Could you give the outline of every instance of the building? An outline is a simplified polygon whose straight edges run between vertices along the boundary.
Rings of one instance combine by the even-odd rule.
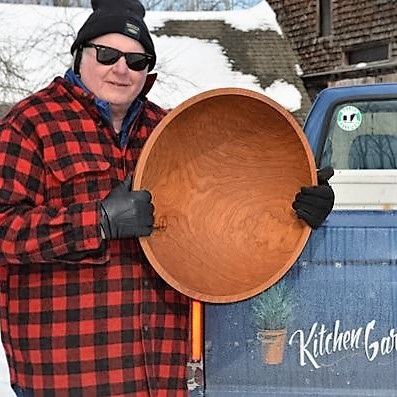
[[[252,8],[245,10],[218,12],[147,12],[146,21],[156,42],[158,61],[156,67],[159,77],[158,82],[162,82],[164,88],[176,86],[167,96],[171,98],[195,94],[208,89],[232,86],[243,88],[243,77],[251,80],[257,91],[269,93],[275,83],[281,82],[293,88],[300,104],[289,109],[284,103],[290,101],[290,92],[282,92],[275,100],[292,112],[298,121],[302,123],[310,106],[310,100],[302,80],[299,62],[287,38],[283,35],[272,10],[265,1]],[[34,61],[35,68],[29,76],[33,81],[20,83],[27,85],[26,89],[44,85],[54,73],[63,73],[70,61],[70,43],[79,27],[91,11],[87,9],[63,9],[59,7],[22,7],[0,4],[0,11],[3,21],[0,31],[9,43],[3,50],[6,52],[17,47],[20,42],[37,43],[36,48],[25,48],[19,52],[25,56],[11,58],[21,70],[18,74],[25,76],[23,69],[30,65],[25,60]],[[199,53],[204,50],[202,46],[215,47],[222,56],[222,72],[215,74],[216,64],[211,65],[212,61]],[[226,76],[230,69],[236,74],[232,83]],[[189,48],[181,45],[181,41],[189,41]],[[189,53],[198,43],[200,44],[194,54]],[[155,101],[167,108],[175,106]],[[56,33],[58,28],[64,28],[63,34]],[[164,99],[165,88],[160,94],[160,99]],[[17,17],[20,22],[14,26]],[[183,85],[187,80],[189,87]],[[152,89],[151,96],[156,93]],[[35,40],[31,39],[33,33]],[[188,71],[186,75],[181,74]]]
[[[190,20],[182,17],[184,13],[180,13],[182,19],[172,18],[168,19],[161,28],[155,29],[152,33],[158,37],[165,36],[176,37],[181,36],[194,38],[208,42],[216,42],[222,47],[234,70],[250,75],[256,76],[260,86],[265,89],[271,85],[274,81],[283,80],[297,87],[302,96],[301,109],[294,112],[294,116],[302,123],[311,103],[300,75],[300,66],[288,40],[277,32],[270,29],[260,29],[244,30],[236,28],[226,20],[215,18],[217,12],[208,12],[208,19]]]
[[[268,0],[269,4],[277,14],[277,19],[299,59],[303,72],[302,79],[312,99],[319,90],[328,86],[365,83],[397,81],[397,5],[395,0]]]

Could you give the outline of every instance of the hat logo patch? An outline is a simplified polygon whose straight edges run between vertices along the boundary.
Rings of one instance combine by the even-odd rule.
[[[134,38],[139,38],[140,34],[140,28],[136,25],[130,22],[126,22],[125,29],[125,33],[130,36]]]

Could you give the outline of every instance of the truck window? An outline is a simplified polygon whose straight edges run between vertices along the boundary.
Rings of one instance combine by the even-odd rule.
[[[336,106],[330,120],[327,137],[321,157],[321,166],[331,165],[336,169],[397,169],[397,100],[372,100],[366,101],[343,103]]]

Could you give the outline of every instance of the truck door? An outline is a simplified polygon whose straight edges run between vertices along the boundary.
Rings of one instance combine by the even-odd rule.
[[[368,396],[395,396],[397,388],[397,169],[397,87],[394,95],[382,95],[382,90],[375,95],[342,92],[340,97],[333,92],[329,100],[323,98],[314,104],[311,115],[317,122],[305,124],[305,131],[313,148],[318,166],[333,165],[336,175],[331,179],[336,195],[335,208],[326,221],[319,229],[313,231],[304,251],[288,273],[274,286],[249,300],[231,304],[205,304],[204,379],[204,395],[208,397],[307,396],[359,397]],[[267,329],[274,328],[269,336],[259,326],[266,323]],[[277,334],[281,334],[281,345],[276,345]],[[275,355],[270,355],[271,346]]]

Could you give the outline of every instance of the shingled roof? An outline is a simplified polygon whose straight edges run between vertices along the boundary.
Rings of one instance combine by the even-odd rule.
[[[293,113],[297,120],[302,122],[310,106],[310,100],[298,72],[298,61],[287,39],[274,30],[262,30],[258,29],[245,31],[239,30],[222,20],[209,20],[167,20],[163,26],[151,32],[157,36],[183,36],[210,41],[215,41],[224,49],[224,54],[229,58],[233,69],[242,73],[256,76],[262,88],[266,90],[275,80],[283,80],[295,86],[302,95],[302,108]]]
[[[262,2],[248,10],[238,10],[218,12],[183,12],[149,11],[146,15],[146,21],[154,39],[158,57],[155,71],[159,74],[158,82],[149,93],[154,101],[165,107],[175,106],[182,100],[203,90],[231,85],[236,87],[256,89],[267,94],[291,111],[298,121],[302,122],[310,106],[309,97],[298,72],[298,61],[287,39],[283,35],[274,13],[266,1]],[[0,3],[3,18],[7,23],[0,25],[0,30],[10,42],[9,48],[17,48],[20,43],[34,41],[37,46],[18,52],[24,55],[11,57],[20,68],[25,90],[34,90],[45,85],[56,74],[63,74],[70,63],[68,45],[65,41],[65,37],[71,41],[75,33],[91,12],[91,9],[68,8],[37,6],[19,6]],[[16,19],[19,21],[13,29],[9,28]],[[196,55],[201,52],[209,54],[201,58]],[[10,90],[13,98],[20,94]],[[37,36],[35,40],[31,40],[32,31]],[[59,27],[66,31],[59,35]]]

